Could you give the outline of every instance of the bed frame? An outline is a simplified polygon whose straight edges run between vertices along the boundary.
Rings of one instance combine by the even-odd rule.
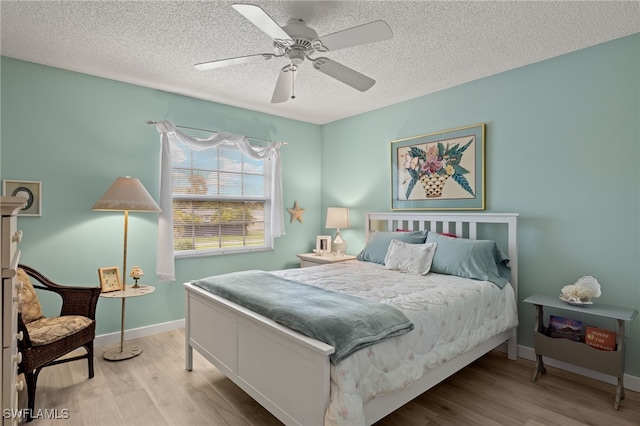
[[[186,293],[186,369],[191,371],[193,366],[193,348],[197,351],[277,418],[287,425],[322,425],[329,398],[330,380],[330,368],[329,355],[335,351],[333,347],[284,327],[275,322],[225,299],[207,292],[189,283],[185,283]],[[517,233],[517,214],[475,213],[393,213],[366,213],[365,228],[367,236],[372,230],[394,230],[398,228],[410,230],[428,230],[455,234],[460,237],[476,239],[480,224],[501,224],[507,228],[507,247],[512,273],[510,282],[517,296],[518,278]],[[420,379],[401,391],[375,398],[364,405],[366,423],[371,424],[392,412],[506,341],[508,358],[515,361],[517,354],[517,328],[512,328],[492,338],[473,349],[429,371]]]

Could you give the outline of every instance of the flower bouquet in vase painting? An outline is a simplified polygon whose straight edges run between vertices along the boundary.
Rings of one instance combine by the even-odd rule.
[[[461,160],[464,153],[473,141],[473,139],[461,146],[457,143],[453,145],[444,145],[440,142],[428,143],[424,149],[417,146],[410,146],[405,156],[404,171],[408,176],[404,183],[407,184],[406,199],[410,198],[411,193],[419,182],[424,190],[426,198],[436,198],[441,197],[445,184],[451,179],[473,196],[474,192],[465,176],[469,171],[460,165]]]

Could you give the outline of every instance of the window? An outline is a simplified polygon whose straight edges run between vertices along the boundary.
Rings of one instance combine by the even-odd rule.
[[[206,150],[196,150],[174,138],[171,142],[171,157],[174,252],[175,256],[188,256],[271,249],[273,244],[269,229],[270,182],[269,167],[265,167],[266,160],[249,158],[237,147],[222,145]]]

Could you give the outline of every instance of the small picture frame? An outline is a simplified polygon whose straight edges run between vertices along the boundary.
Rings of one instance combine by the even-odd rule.
[[[314,252],[321,254],[330,253],[331,251],[331,236],[322,235],[318,235],[316,241],[316,251]]]
[[[23,197],[27,198],[27,205],[18,212],[18,216],[42,216],[42,183],[38,181],[10,180],[5,179],[3,182],[3,196]]]
[[[99,279],[101,287],[101,291],[104,293],[109,292],[123,290],[121,278],[119,268],[115,266],[111,267],[103,267],[98,269]]]

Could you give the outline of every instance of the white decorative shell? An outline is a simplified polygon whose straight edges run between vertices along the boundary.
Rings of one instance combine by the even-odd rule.
[[[567,285],[562,288],[562,295],[568,300],[572,302],[580,302],[584,303],[589,302],[591,298],[599,297],[601,294],[601,289],[600,285],[596,279],[590,276],[584,276],[572,285]]]
[[[585,276],[576,281],[575,285],[580,287],[584,290],[590,290],[591,297],[601,297],[601,286],[595,278],[591,276]]]

